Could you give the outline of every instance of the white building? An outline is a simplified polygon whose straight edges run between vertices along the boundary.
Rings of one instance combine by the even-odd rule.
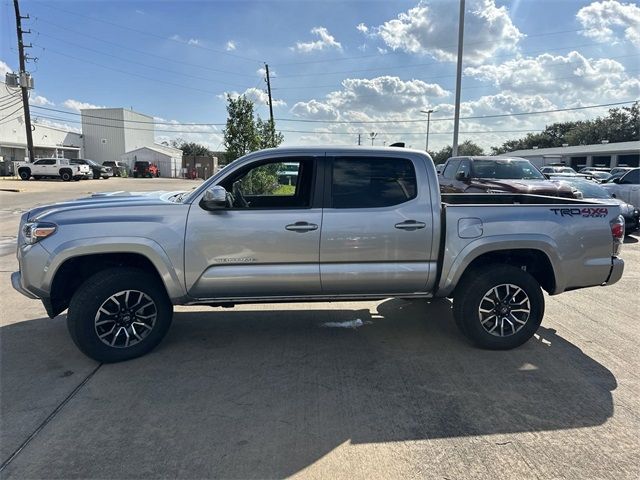
[[[0,158],[0,175],[11,174],[14,161],[23,161],[28,158],[24,115],[22,108],[15,112],[15,105],[11,108],[0,108]],[[32,135],[34,146],[34,154],[36,158],[51,157],[56,156],[70,158],[80,158],[83,154],[83,134],[69,131],[59,128],[38,123],[32,121]]]
[[[133,166],[136,161],[147,161],[158,166],[161,177],[172,177],[176,178],[181,176],[182,160],[182,150],[175,148],[159,144],[153,144],[153,145],[141,147],[125,153],[119,159],[127,163],[130,171],[133,169]]]
[[[153,117],[122,108],[102,108],[98,109],[81,109],[82,119],[82,130],[84,137],[84,152],[85,158],[91,159],[99,163],[109,160],[119,160],[124,153],[146,146],[154,146],[154,121]]]
[[[638,167],[640,159],[640,141],[632,141],[628,142],[606,143],[585,145],[519,150],[502,154],[504,156],[513,156],[525,158],[540,167],[551,164],[562,164],[572,167],[577,170],[585,166],[613,168],[617,166],[623,166]]]

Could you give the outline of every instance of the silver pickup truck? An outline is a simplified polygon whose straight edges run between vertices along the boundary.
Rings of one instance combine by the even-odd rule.
[[[440,194],[434,162],[423,152],[397,148],[313,148],[280,148],[253,153],[237,160],[191,192],[111,193],[35,208],[22,216],[18,240],[19,271],[12,275],[13,286],[27,297],[41,299],[51,318],[68,309],[67,322],[72,339],[85,354],[99,361],[121,361],[147,353],[161,341],[171,324],[173,305],[231,306],[242,303],[453,297],[453,314],[461,332],[477,345],[492,349],[509,349],[523,344],[536,332],[544,314],[543,289],[551,295],[578,288],[616,283],[623,273],[623,261],[618,257],[625,225],[616,203],[597,203],[532,195],[496,194]]]

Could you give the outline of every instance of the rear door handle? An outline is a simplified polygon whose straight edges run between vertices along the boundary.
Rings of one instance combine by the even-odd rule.
[[[395,224],[395,228],[403,230],[412,231],[424,228],[426,227],[426,223],[420,222],[413,220],[406,220],[406,221],[399,223]]]
[[[318,225],[306,222],[300,221],[293,224],[286,225],[285,229],[291,231],[302,233],[310,231],[318,230]]]

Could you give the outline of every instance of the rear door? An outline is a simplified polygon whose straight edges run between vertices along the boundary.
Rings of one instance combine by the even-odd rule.
[[[429,274],[435,271],[435,254],[432,250],[433,219],[429,197],[426,165],[419,159],[388,157],[373,157],[362,154],[336,157],[329,159],[325,176],[325,205],[320,242],[320,270],[323,294],[336,295],[363,294],[379,295],[425,291]]]

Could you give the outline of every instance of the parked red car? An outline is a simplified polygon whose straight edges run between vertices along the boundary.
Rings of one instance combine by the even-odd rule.
[[[571,198],[575,198],[573,190],[569,186],[549,181],[532,163],[525,159],[516,157],[499,157],[480,156],[476,157],[451,157],[446,163],[439,178],[441,193],[513,193],[532,194]]]

